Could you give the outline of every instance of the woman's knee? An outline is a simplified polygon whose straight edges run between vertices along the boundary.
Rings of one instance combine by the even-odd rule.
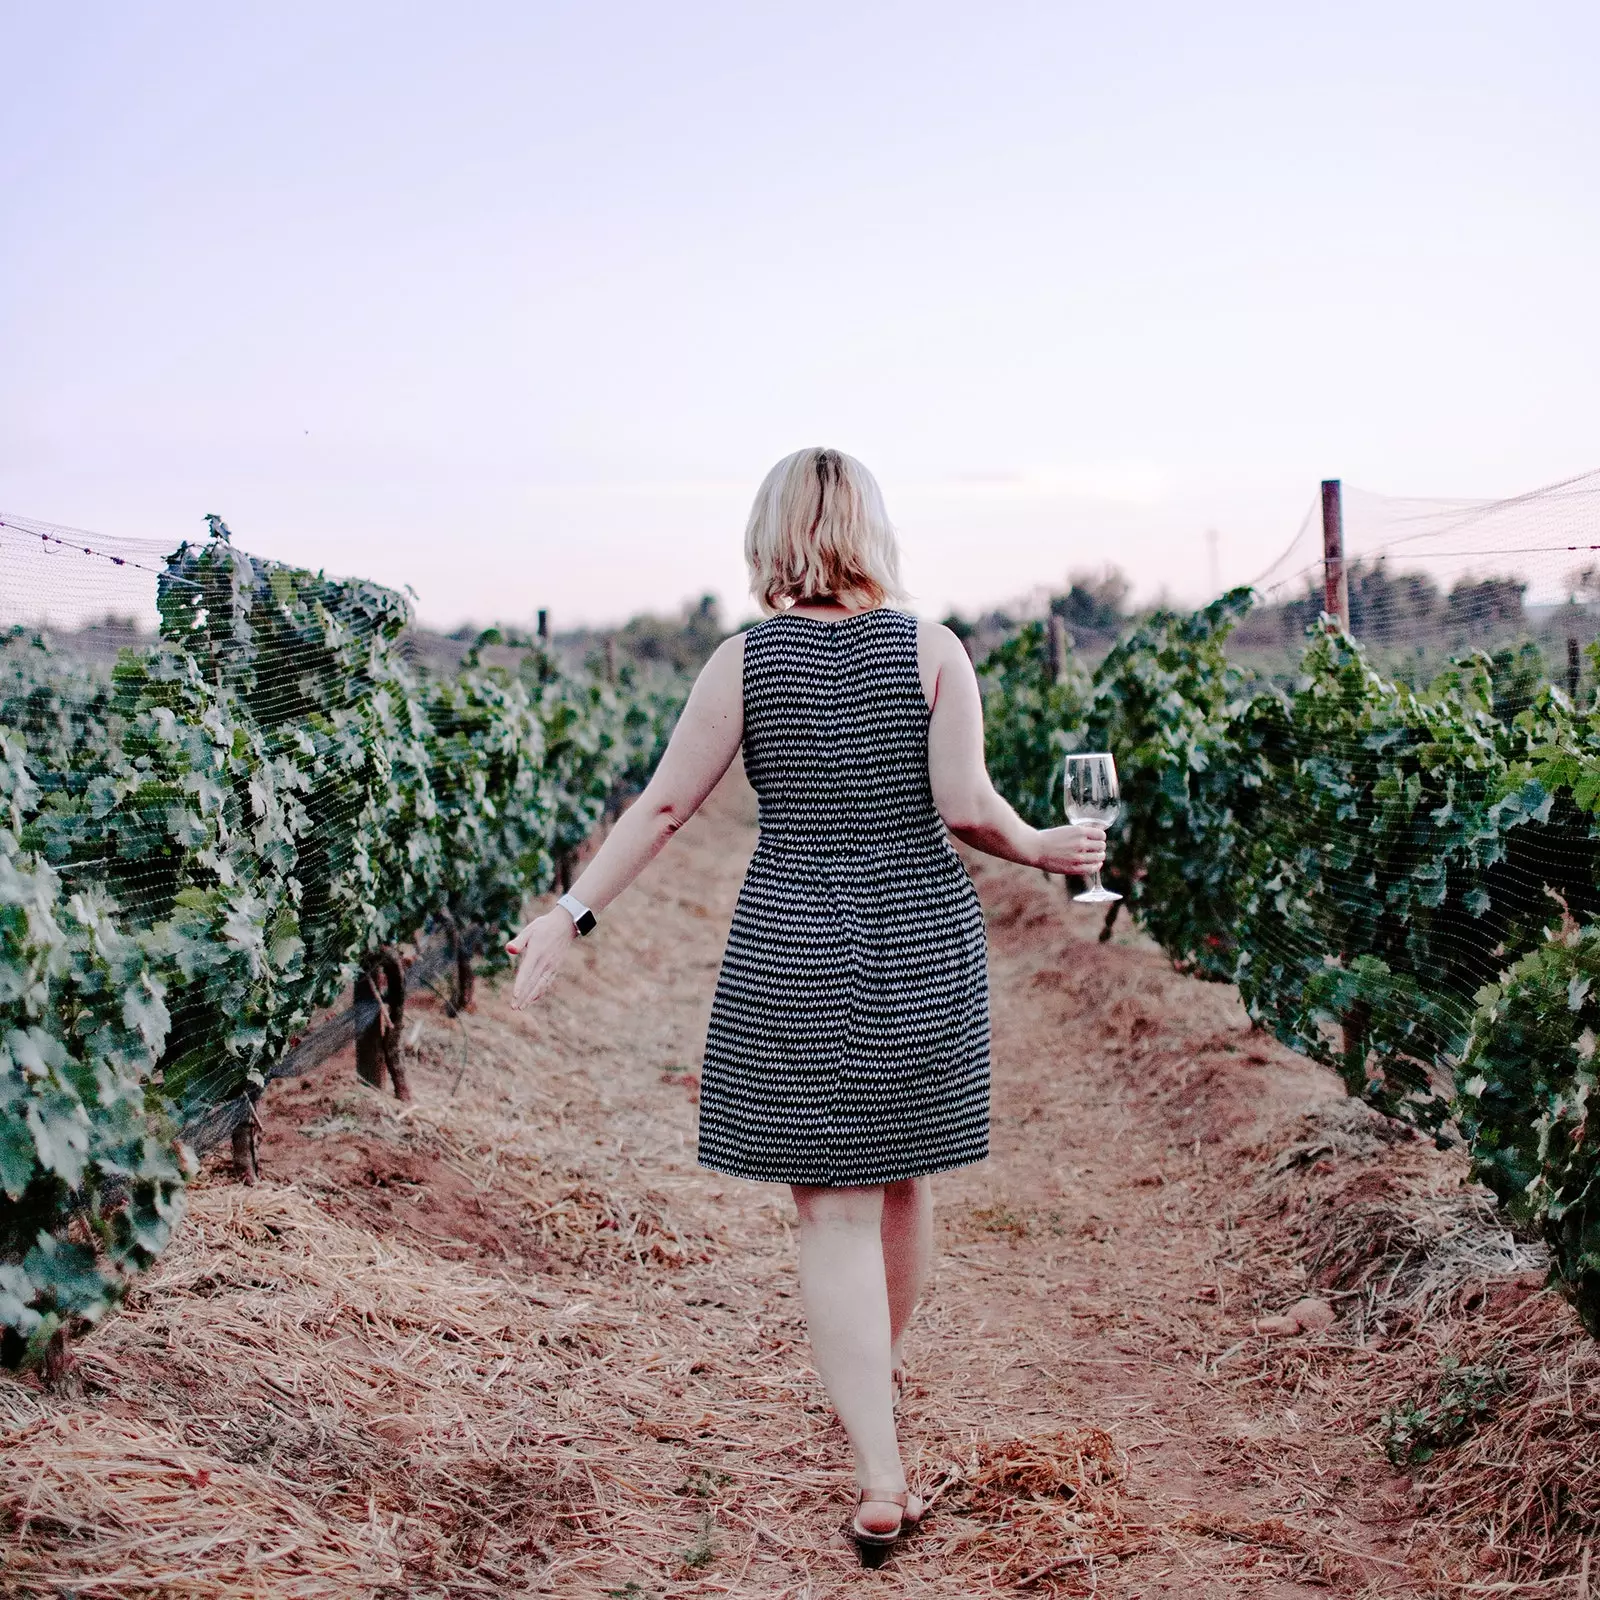
[[[899,1210],[914,1210],[927,1203],[931,1197],[931,1184],[928,1176],[919,1176],[896,1181],[884,1187],[884,1203],[887,1208]]]
[[[881,1187],[830,1188],[794,1186],[792,1190],[802,1227],[875,1228],[880,1225],[885,1199],[885,1190]]]

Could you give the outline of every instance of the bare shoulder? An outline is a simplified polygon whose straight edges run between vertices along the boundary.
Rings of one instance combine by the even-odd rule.
[[[708,672],[714,671],[722,678],[736,678],[741,674],[745,650],[746,632],[741,630],[723,640],[710,657],[704,670]]]
[[[704,665],[695,683],[693,699],[704,700],[742,699],[742,681],[745,635],[741,632],[730,636],[719,645]]]
[[[959,671],[970,674],[972,667],[963,642],[947,625],[919,617],[917,642],[920,661],[926,666],[936,670],[953,666]]]
[[[918,649],[940,660],[952,659],[952,653],[965,659],[965,649],[957,635],[947,625],[925,618],[917,618]]]
[[[920,617],[917,621],[917,647],[919,674],[930,709],[937,710],[945,697],[941,690],[946,686],[964,680],[974,685],[972,692],[976,693],[974,672],[962,641],[947,626]]]

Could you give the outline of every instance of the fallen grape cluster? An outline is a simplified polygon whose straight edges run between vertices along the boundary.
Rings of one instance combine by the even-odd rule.
[[[676,689],[569,674],[537,646],[513,655],[514,666],[484,664],[487,635],[452,675],[413,671],[400,638],[410,614],[402,596],[372,583],[336,580],[249,557],[216,524],[209,542],[180,546],[159,580],[160,641],[102,673],[17,630],[0,647],[0,1355],[8,1366],[37,1358],[63,1328],[100,1320],[163,1248],[180,1218],[193,1159],[179,1133],[212,1106],[258,1092],[300,1032],[387,948],[436,924],[477,934],[492,960],[530,893],[547,887],[611,805],[652,770],[681,702]]]
[[[1091,672],[1068,656],[1052,669],[1045,626],[1032,623],[985,661],[989,759],[998,785],[1035,824],[1061,821],[1061,758],[1071,750],[1112,750],[1121,773],[1123,806],[1106,877],[1180,969],[1237,985],[1252,1017],[1289,1046],[1337,1070],[1352,1094],[1441,1141],[1465,1140],[1479,1175],[1521,1225],[1543,1231],[1557,1276],[1592,1332],[1600,1328],[1600,1142],[1587,1123],[1600,1032],[1600,708],[1579,709],[1552,684],[1512,696],[1499,691],[1527,665],[1517,652],[1465,656],[1423,690],[1387,681],[1371,668],[1358,644],[1326,617],[1314,626],[1295,682],[1287,688],[1249,678],[1228,660],[1226,636],[1251,605],[1250,590],[1237,590],[1191,616],[1158,611],[1135,626]]]

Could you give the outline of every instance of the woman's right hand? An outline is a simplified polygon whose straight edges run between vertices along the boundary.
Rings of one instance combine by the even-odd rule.
[[[1096,825],[1067,825],[1039,831],[1039,851],[1037,865],[1046,871],[1065,875],[1086,876],[1102,869],[1106,853],[1106,829]]]
[[[507,953],[519,959],[513,987],[511,1006],[513,1010],[524,1010],[540,998],[553,980],[568,950],[578,937],[573,919],[563,908],[557,907],[528,922],[506,946]]]

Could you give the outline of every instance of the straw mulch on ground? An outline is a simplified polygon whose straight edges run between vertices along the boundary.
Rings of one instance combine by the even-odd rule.
[[[1577,1594],[1594,1507],[1600,1366],[1524,1245],[1506,1235],[1453,1156],[1401,1138],[1249,1027],[1231,991],[1181,978],[1135,936],[1097,945],[1094,922],[1037,875],[986,863],[976,870],[991,922],[997,1030],[993,1160],[936,1181],[941,1264],[917,1334],[903,1431],[914,1478],[933,1505],[926,1525],[880,1573],[863,1573],[841,1535],[850,1490],[845,1445],[807,1361],[787,1194],[699,1172],[692,1159],[697,1056],[720,948],[752,833],[748,794],[730,785],[585,945],[545,1009],[519,1018],[494,988],[459,1022],[422,1003],[411,1026],[412,1106],[357,1086],[348,1056],[267,1097],[263,1184],[245,1189],[214,1171],[192,1196],[191,1222],[127,1311],[78,1343],[76,1371],[54,1392],[28,1379],[0,1382],[0,1593],[43,1596],[348,1597],[838,1595],[1224,1597]],[[1255,1327],[1310,1295],[1333,1308],[1333,1325],[1280,1336]]]

